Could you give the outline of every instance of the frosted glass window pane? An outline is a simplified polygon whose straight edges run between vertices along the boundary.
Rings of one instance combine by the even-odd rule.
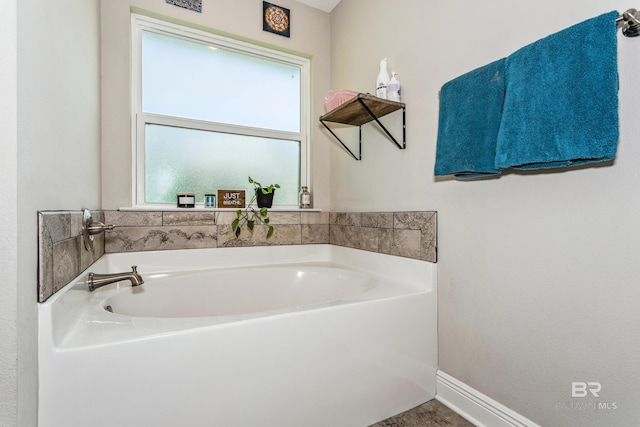
[[[300,78],[301,72],[299,67],[257,57],[218,47],[209,46],[143,30],[142,37],[142,108],[144,112],[229,124],[284,131],[299,132],[301,116]]]
[[[161,125],[147,124],[145,128],[145,203],[176,203],[176,193],[185,192],[192,192],[196,194],[196,201],[201,203],[205,193],[216,193],[220,189],[244,189],[249,202],[254,188],[246,179],[250,176],[265,185],[277,183],[282,187],[276,190],[274,205],[297,205],[300,185],[300,142],[229,134]]]

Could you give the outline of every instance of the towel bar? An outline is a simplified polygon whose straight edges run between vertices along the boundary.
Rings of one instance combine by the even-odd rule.
[[[619,28],[621,28],[624,36],[629,37],[636,37],[640,35],[640,13],[635,9],[629,9],[617,17],[616,22]]]

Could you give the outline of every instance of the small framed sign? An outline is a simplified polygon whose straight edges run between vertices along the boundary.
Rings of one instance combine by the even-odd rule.
[[[288,37],[290,37],[290,10],[265,1],[263,1],[263,30],[269,32]]]
[[[245,190],[218,190],[218,208],[245,208]]]

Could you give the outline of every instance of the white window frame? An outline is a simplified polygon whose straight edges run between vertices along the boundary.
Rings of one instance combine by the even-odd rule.
[[[168,22],[142,15],[132,14],[131,73],[131,97],[132,185],[132,208],[164,208],[175,207],[175,204],[146,203],[144,198],[145,182],[145,124],[156,124],[202,130],[287,140],[300,141],[300,185],[309,186],[310,142],[309,131],[311,127],[311,98],[310,59],[300,56],[189,27]],[[300,107],[301,115],[300,132],[289,132],[189,119],[142,112],[142,66],[142,32],[146,30],[212,46],[218,46],[222,48],[279,62],[300,68]],[[299,207],[296,205],[274,205],[274,208],[290,209]]]

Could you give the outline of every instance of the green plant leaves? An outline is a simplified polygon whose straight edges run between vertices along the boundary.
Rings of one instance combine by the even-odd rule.
[[[269,224],[270,220],[268,216],[268,208],[260,208],[257,212],[252,206],[252,204],[255,200],[256,196],[254,193],[252,200],[249,202],[244,210],[240,209],[236,211],[236,219],[234,219],[231,225],[237,239],[240,236],[242,228],[245,224],[252,233],[256,224],[255,223],[268,225],[266,237],[268,238],[272,236],[274,232],[274,227]],[[260,189],[263,194],[267,194],[272,193],[275,188],[280,188],[280,184],[272,184],[267,187],[263,187],[260,183],[256,181],[249,176],[248,179],[249,183],[254,185],[255,189]]]
[[[280,185],[276,183],[277,184],[272,184],[266,187],[263,187],[260,182],[256,181],[249,176],[248,178],[248,182],[252,184],[254,184],[255,189],[257,190],[259,189],[264,195],[272,193],[275,188],[280,188]]]

